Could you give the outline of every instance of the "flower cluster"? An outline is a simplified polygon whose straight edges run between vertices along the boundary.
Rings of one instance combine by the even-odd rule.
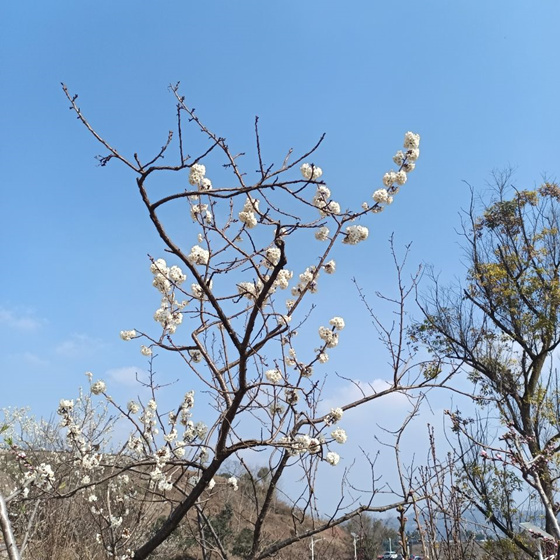
[[[262,291],[263,285],[259,279],[257,282],[241,282],[237,285],[238,293],[242,296],[250,300],[256,300]]]
[[[333,348],[337,346],[339,341],[338,337],[338,333],[334,332],[336,330],[341,330],[344,328],[345,324],[343,319],[339,317],[335,317],[329,321],[333,328],[321,326],[319,329],[319,334],[320,338],[324,341],[327,348]]]
[[[299,275],[299,282],[296,286],[292,287],[291,292],[294,297],[297,297],[303,293],[308,290],[312,293],[317,293],[317,280],[318,274],[316,266],[311,266],[306,269],[303,273]]]
[[[239,214],[239,220],[245,224],[247,228],[254,228],[257,224],[256,212],[258,214],[259,206],[259,201],[248,196],[245,202],[242,210]]]
[[[97,395],[104,393],[106,390],[106,385],[103,380],[99,380],[93,383],[92,384],[90,388],[92,393],[92,394]]]
[[[347,440],[347,436],[346,432],[342,428],[338,427],[336,429],[331,432],[331,436],[336,442],[340,444],[344,444]]]
[[[281,252],[280,248],[276,247],[268,247],[265,254],[264,266],[267,268],[272,269],[279,263],[281,256]]]
[[[191,248],[191,252],[187,257],[188,262],[192,265],[204,265],[208,264],[209,260],[209,251],[208,251],[197,245],[196,245]]]
[[[328,274],[333,274],[336,270],[336,264],[334,260],[329,260],[331,261],[326,262],[323,266],[324,271]]]
[[[265,376],[270,383],[275,384],[279,383],[282,379],[282,375],[278,368],[274,368],[276,369],[270,369],[265,372]]]
[[[213,221],[213,217],[212,212],[208,209],[210,205],[206,204],[193,204],[191,207],[191,218],[195,221],[204,221],[206,224],[211,225]]]
[[[193,164],[190,169],[189,176],[189,183],[193,186],[197,186],[199,191],[207,191],[212,189],[212,185],[211,180],[205,177],[206,171],[206,167],[202,164]]]
[[[403,146],[406,151],[398,150],[393,159],[394,163],[400,167],[397,171],[391,170],[384,174],[383,181],[385,188],[376,190],[373,194],[373,199],[376,205],[370,209],[374,212],[378,212],[383,210],[383,205],[390,205],[393,201],[393,195],[397,194],[400,186],[404,185],[407,181],[407,173],[413,171],[420,152],[419,147],[420,139],[419,135],[408,131],[405,135]],[[367,203],[363,204],[364,209],[368,209]]]
[[[22,483],[26,486],[33,484],[44,490],[50,489],[53,485],[55,481],[55,474],[50,464],[42,463],[39,466],[31,468],[24,473]]]
[[[342,408],[338,407],[337,408],[331,409],[330,413],[325,417],[325,422],[327,425],[331,425],[341,420],[343,416],[343,412]]]
[[[330,200],[331,192],[326,185],[322,184],[317,186],[316,192],[312,200],[312,204],[318,209],[321,216],[326,216],[332,214],[339,214],[341,210],[340,204],[332,200]]]
[[[186,280],[186,276],[178,266],[174,266],[168,267],[164,259],[159,258],[152,263],[150,269],[154,276],[153,285],[162,295],[160,306],[154,314],[154,320],[159,323],[168,333],[173,334],[176,330],[177,326],[182,323],[183,318],[182,309],[187,305],[186,301],[177,301],[174,290]],[[128,340],[132,337],[132,333],[137,334],[133,331],[121,331],[121,338]],[[152,350],[146,346],[141,346],[142,355],[151,356]]]
[[[359,225],[353,225],[346,228],[345,236],[342,241],[344,244],[355,245],[367,239],[369,234],[369,231],[367,227]]]
[[[315,234],[315,238],[320,241],[325,241],[329,239],[329,234],[330,232],[328,228],[329,227],[323,226],[316,230]]]
[[[315,180],[321,177],[323,172],[321,168],[314,165],[315,164],[304,163],[300,168],[303,177],[307,180]]]

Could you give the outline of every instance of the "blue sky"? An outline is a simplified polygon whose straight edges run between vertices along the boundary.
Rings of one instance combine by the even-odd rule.
[[[174,123],[175,106],[167,85],[180,81],[182,93],[208,125],[247,155],[250,169],[254,165],[253,118],[259,115],[264,151],[269,161],[281,161],[289,147],[302,152],[324,132],[327,138],[314,160],[328,173],[329,186],[350,204],[358,204],[378,188],[407,129],[422,134],[422,153],[418,165],[392,207],[372,221],[368,247],[357,256],[342,256],[333,290],[348,290],[344,318],[355,326],[329,363],[331,369],[365,381],[382,380],[384,359],[381,347],[364,358],[362,349],[376,337],[349,281],[354,275],[372,298],[375,290],[389,291],[393,282],[387,240],[393,231],[399,248],[412,241],[411,266],[430,262],[447,280],[462,274],[458,211],[469,203],[465,180],[483,191],[493,169],[516,168],[516,184],[528,188],[558,174],[560,135],[557,25],[560,20],[560,5],[555,1],[524,2],[511,0],[398,2],[270,1],[59,1],[52,3],[21,0],[0,6],[0,113],[3,216],[0,225],[4,268],[0,279],[1,389],[0,407],[30,405],[35,413],[49,416],[61,398],[74,396],[86,370],[111,382],[115,396],[124,398],[131,393],[130,372],[147,368],[136,345],[124,344],[117,335],[122,328],[149,327],[158,299],[152,287],[147,254],[158,256],[162,250],[136,194],[133,175],[122,165],[97,166],[93,156],[103,152],[69,110],[59,82],[79,94],[79,105],[99,132],[126,154],[151,155],[161,146]]]

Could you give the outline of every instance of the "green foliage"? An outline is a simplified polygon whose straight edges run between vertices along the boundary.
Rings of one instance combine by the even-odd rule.
[[[247,556],[250,552],[252,547],[253,539],[253,531],[248,528],[243,528],[236,536],[233,542],[232,553],[237,556],[243,557]]]

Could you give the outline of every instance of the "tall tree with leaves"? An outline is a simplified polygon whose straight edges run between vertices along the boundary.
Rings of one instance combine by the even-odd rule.
[[[553,355],[560,342],[560,239],[559,235],[560,189],[556,183],[546,182],[536,190],[518,190],[510,186],[510,172],[495,176],[496,184],[493,198],[481,212],[473,196],[463,227],[468,270],[465,286],[443,290],[435,281],[435,288],[422,304],[426,319],[412,330],[413,338],[424,342],[433,354],[434,362],[427,374],[434,376],[448,365],[466,373],[474,386],[473,397],[480,407],[475,420],[467,420],[457,411],[449,411],[453,429],[458,434],[467,491],[472,502],[498,530],[526,552],[532,550],[519,532],[520,508],[515,506],[515,492],[533,504],[536,498],[548,532],[560,541],[558,486],[559,469],[556,457],[560,447],[560,398],[558,376],[553,363]],[[500,481],[502,485],[498,489],[491,487]]]

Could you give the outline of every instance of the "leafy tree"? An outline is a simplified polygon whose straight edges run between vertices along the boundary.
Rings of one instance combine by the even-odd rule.
[[[433,356],[431,377],[445,369],[445,364],[465,374],[474,386],[473,398],[480,408],[474,419],[467,418],[458,410],[448,411],[458,441],[463,470],[466,495],[497,529],[526,553],[533,550],[519,531],[518,521],[528,520],[515,501],[537,498],[548,533],[560,539],[557,454],[560,449],[560,406],[559,379],[554,364],[554,354],[560,342],[560,188],[556,183],[546,182],[534,190],[520,190],[510,187],[510,172],[495,176],[496,186],[493,197],[480,212],[474,199],[465,215],[463,234],[467,264],[467,275],[464,287],[443,289],[436,280],[433,292],[422,304],[426,320],[412,328],[411,339],[424,342]]]

